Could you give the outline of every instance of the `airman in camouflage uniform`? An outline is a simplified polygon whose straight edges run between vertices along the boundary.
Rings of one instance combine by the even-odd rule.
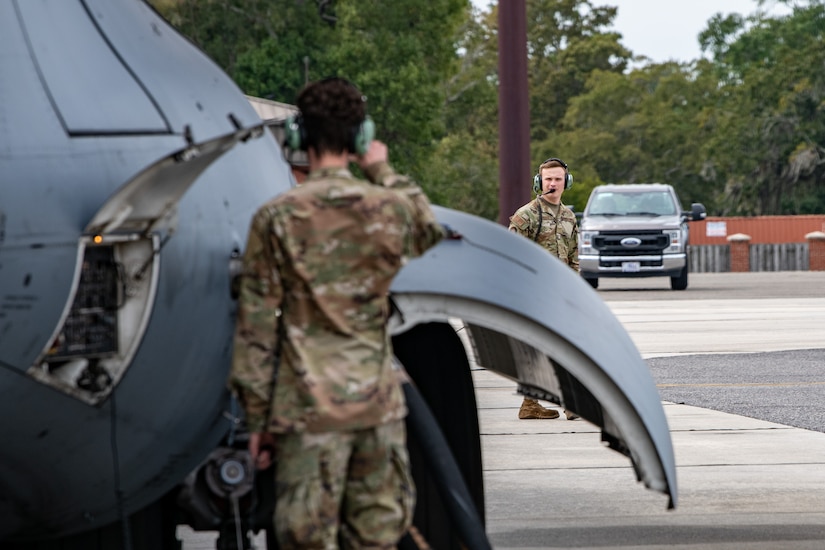
[[[565,164],[558,159],[552,158],[541,164],[536,176],[537,198],[518,209],[510,219],[509,229],[522,235],[536,242],[574,270],[579,272],[578,243],[578,229],[575,213],[561,202],[562,193],[572,180]],[[541,406],[537,400],[525,397],[519,411],[519,419],[547,419],[558,418],[558,411]],[[566,418],[571,419],[578,418],[575,414],[565,410]]]
[[[264,446],[274,445],[276,462],[276,501],[275,528],[281,548],[393,548],[411,524],[415,494],[407,456],[404,418],[407,412],[399,377],[391,366],[392,348],[386,325],[390,311],[388,296],[390,284],[407,259],[421,255],[444,236],[421,189],[406,177],[395,174],[387,162],[387,146],[375,140],[357,160],[370,182],[355,178],[347,168],[350,150],[334,134],[313,136],[312,118],[325,119],[355,110],[344,122],[349,128],[365,118],[359,92],[344,79],[331,79],[308,85],[299,97],[298,106],[308,126],[310,174],[304,183],[262,206],[254,216],[244,256],[231,384],[244,407],[251,436],[250,450],[261,468],[269,465]],[[315,133],[334,132],[333,125],[315,125]],[[280,348],[280,366],[273,386],[273,366]]]

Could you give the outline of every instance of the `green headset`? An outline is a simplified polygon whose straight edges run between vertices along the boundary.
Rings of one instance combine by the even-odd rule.
[[[366,116],[366,118],[357,126],[353,128],[348,149],[352,152],[359,155],[364,155],[367,151],[371,142],[375,136],[375,125],[370,116]],[[298,114],[286,120],[285,129],[285,145],[291,149],[296,150],[306,150],[307,144],[306,130],[304,125],[302,116]]]
[[[573,178],[569,171],[566,163],[558,158],[552,157],[547,159],[540,164],[536,174],[534,175],[533,182],[533,191],[538,195],[543,193],[541,177],[541,166],[551,161],[557,161],[565,171],[565,190],[569,189],[573,183]]]
[[[363,156],[369,148],[370,142],[375,138],[375,125],[372,119],[367,115],[363,121],[352,129],[352,133],[347,148],[351,152]],[[307,150],[307,137],[302,115],[298,114],[287,119],[285,127],[285,145],[294,150]],[[360,92],[355,84],[345,78],[332,76],[324,79],[320,82],[339,81],[351,86],[360,96]],[[366,101],[365,97],[361,95],[362,101]]]

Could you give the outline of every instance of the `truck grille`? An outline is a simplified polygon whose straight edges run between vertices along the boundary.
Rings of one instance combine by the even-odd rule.
[[[630,232],[618,231],[614,232],[604,231],[598,234],[593,240],[593,245],[599,252],[601,256],[640,256],[656,254],[662,254],[663,250],[669,246],[669,237],[660,231],[636,231]],[[622,240],[628,238],[634,238],[641,241],[638,246],[626,246],[622,244]]]

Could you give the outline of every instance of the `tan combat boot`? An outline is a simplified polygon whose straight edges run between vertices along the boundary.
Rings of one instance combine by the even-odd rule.
[[[519,411],[518,416],[519,419],[554,419],[559,417],[559,412],[554,409],[549,409],[542,406],[536,400],[525,397]]]

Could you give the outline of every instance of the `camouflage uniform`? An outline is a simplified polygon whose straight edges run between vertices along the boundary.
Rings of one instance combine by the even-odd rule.
[[[230,382],[245,410],[249,431],[278,433],[276,529],[282,547],[337,548],[338,536],[347,546],[392,547],[411,523],[414,489],[408,470],[403,419],[407,411],[397,375],[391,368],[392,348],[386,324],[390,312],[387,298],[391,281],[407,259],[421,255],[444,236],[421,189],[383,162],[369,166],[365,174],[377,186],[356,178],[345,168],[318,170],[310,174],[305,183],[262,206],[253,218],[244,257],[232,370]],[[273,396],[271,379],[279,322],[284,322],[285,338],[281,345],[281,361]],[[345,522],[339,532],[339,517]]]
[[[557,207],[539,197],[518,209],[510,219],[509,229],[515,231],[536,242],[579,273],[578,242],[578,228],[575,215],[569,208],[560,203]],[[539,228],[539,208],[542,208],[541,219],[541,228]]]
[[[510,219],[509,230],[514,231],[536,242],[573,269],[579,272],[578,243],[578,228],[575,214],[562,203],[554,205],[540,197],[518,209]],[[555,410],[542,407],[536,399],[524,397],[519,413],[519,418],[556,418],[560,415]],[[565,416],[569,419],[579,418],[576,414],[565,410]]]

